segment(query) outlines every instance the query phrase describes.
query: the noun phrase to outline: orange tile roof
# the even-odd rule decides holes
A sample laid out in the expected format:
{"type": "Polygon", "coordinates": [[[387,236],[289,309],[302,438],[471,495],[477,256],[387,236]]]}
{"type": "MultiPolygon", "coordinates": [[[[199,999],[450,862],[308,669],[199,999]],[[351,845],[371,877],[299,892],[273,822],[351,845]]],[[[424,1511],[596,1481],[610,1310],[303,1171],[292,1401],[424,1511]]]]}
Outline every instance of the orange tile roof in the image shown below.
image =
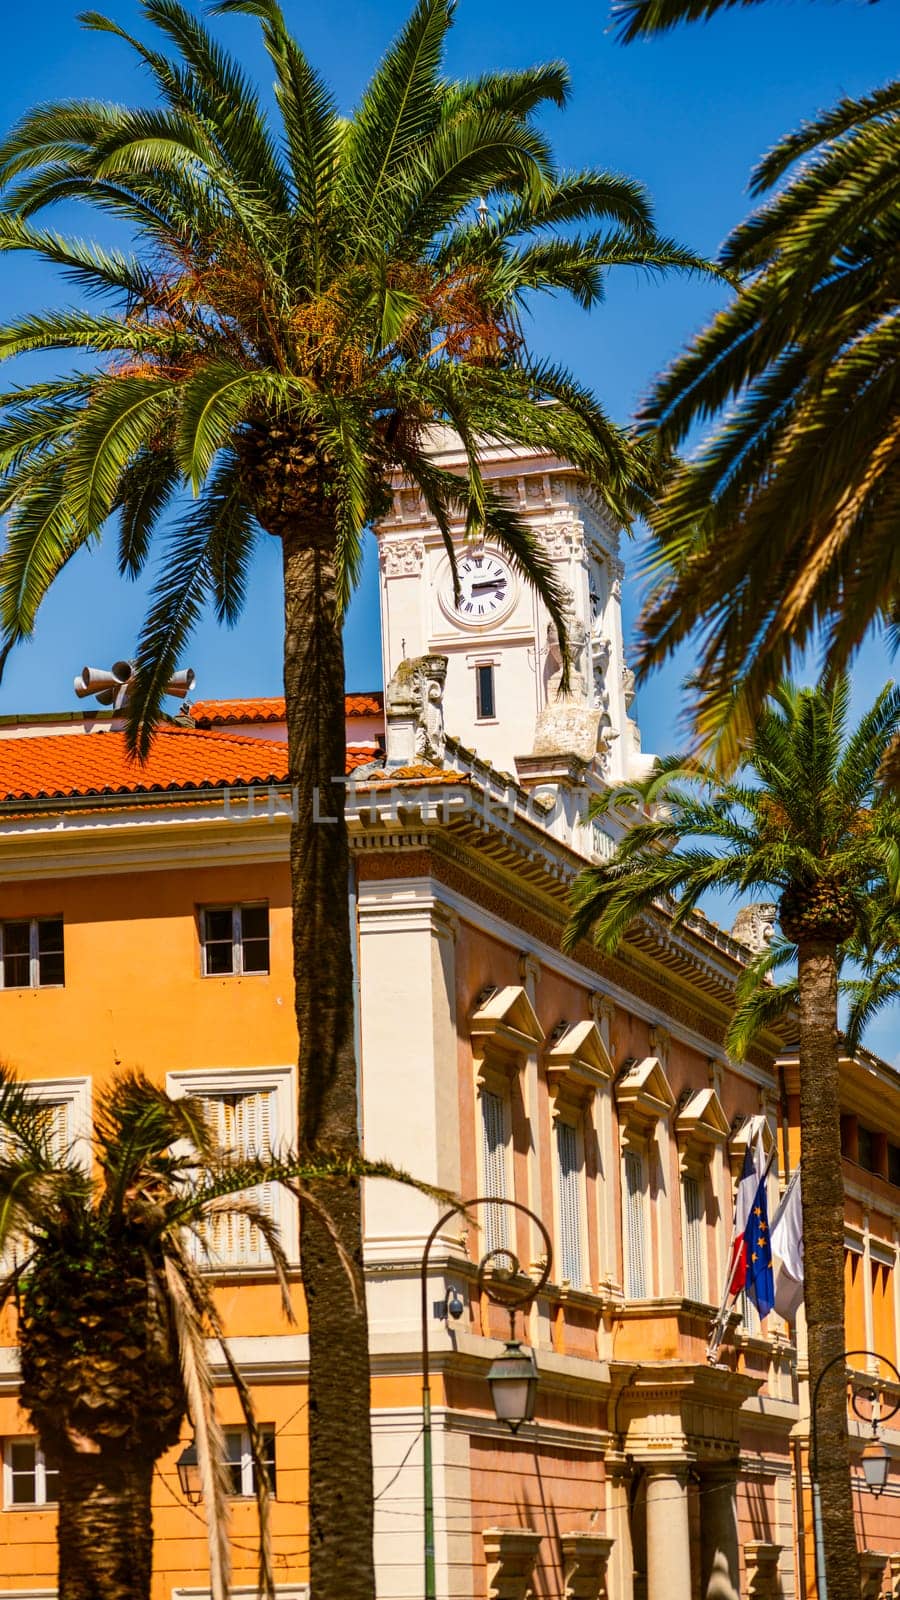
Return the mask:
{"type": "MultiPolygon", "coordinates": [[[[283,697],[260,697],[243,699],[206,700],[194,702],[190,707],[189,713],[196,727],[205,728],[226,724],[271,723],[285,721],[285,703],[283,697]]],[[[383,708],[383,693],[377,692],[348,694],[345,698],[345,715],[349,718],[381,715],[383,708]]]]}
{"type": "Polygon", "coordinates": [[[0,800],[31,799],[107,794],[135,794],[287,780],[286,747],[281,743],[169,728],[159,729],[146,764],[133,762],[126,753],[124,734],[117,732],[0,739],[0,800]]]}

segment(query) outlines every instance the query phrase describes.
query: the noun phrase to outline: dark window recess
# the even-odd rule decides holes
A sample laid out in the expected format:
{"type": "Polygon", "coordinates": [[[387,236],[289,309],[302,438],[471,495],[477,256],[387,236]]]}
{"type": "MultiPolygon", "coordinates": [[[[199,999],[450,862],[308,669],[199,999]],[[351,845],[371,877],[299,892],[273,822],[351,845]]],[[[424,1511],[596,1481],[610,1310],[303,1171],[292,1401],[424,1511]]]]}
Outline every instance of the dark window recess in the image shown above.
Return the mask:
{"type": "Polygon", "coordinates": [[[887,1147],[888,1179],[891,1184],[900,1187],[900,1146],[889,1143],[887,1147]]]}
{"type": "Polygon", "coordinates": [[[64,985],[63,922],[61,918],[33,919],[6,922],[2,926],[2,976],[4,988],[57,987],[64,985]]]}
{"type": "Polygon", "coordinates": [[[269,970],[269,921],[267,904],[204,908],[201,915],[201,933],[203,948],[203,970],[205,975],[267,974],[269,970]]]}
{"type": "Polygon", "coordinates": [[[876,1171],[874,1141],[874,1136],[871,1130],[859,1123],[858,1128],[858,1164],[869,1171],[876,1171]]]}
{"type": "Polygon", "coordinates": [[[63,919],[57,919],[37,922],[39,985],[44,986],[63,986],[64,980],[63,919]]]}
{"type": "Polygon", "coordinates": [[[31,968],[30,943],[31,925],[29,921],[5,923],[3,931],[3,946],[4,988],[22,987],[29,987],[31,983],[31,968]]]}
{"type": "Polygon", "coordinates": [[[240,907],[242,929],[243,971],[250,973],[269,973],[269,930],[268,907],[258,905],[240,907]]]}
{"type": "Polygon", "coordinates": [[[492,719],[496,716],[495,699],[494,666],[490,664],[477,666],[476,671],[477,715],[478,719],[492,719]]]}

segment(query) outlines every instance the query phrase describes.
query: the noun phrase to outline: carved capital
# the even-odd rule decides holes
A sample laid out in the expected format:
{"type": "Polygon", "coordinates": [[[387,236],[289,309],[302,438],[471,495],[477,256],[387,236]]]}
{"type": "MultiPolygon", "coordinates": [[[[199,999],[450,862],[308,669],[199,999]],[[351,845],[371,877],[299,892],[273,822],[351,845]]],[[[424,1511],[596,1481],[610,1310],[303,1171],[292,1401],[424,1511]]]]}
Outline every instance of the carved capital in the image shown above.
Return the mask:
{"type": "Polygon", "coordinates": [[[379,552],[381,568],[387,577],[418,576],[423,570],[425,546],[422,540],[382,540],[379,552]]]}

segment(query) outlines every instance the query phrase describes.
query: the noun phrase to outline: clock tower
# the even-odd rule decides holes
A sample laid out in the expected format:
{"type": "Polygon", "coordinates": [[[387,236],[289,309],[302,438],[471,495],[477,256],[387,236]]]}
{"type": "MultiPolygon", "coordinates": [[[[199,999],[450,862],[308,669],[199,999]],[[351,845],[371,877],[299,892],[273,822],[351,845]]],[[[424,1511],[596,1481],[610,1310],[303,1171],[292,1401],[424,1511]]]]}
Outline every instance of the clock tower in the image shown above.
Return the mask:
{"type": "MultiPolygon", "coordinates": [[[[405,659],[446,656],[443,707],[445,731],[500,771],[521,777],[539,757],[575,757],[600,779],[619,780],[646,770],[637,726],[631,715],[634,681],[622,654],[620,533],[590,493],[580,472],[557,458],[498,443],[484,448],[481,465],[486,480],[512,503],[552,559],[566,594],[571,664],[571,693],[559,696],[562,660],[555,629],[541,600],[489,538],[482,544],[465,541],[462,519],[452,528],[457,544],[458,595],[454,591],[450,564],[439,530],[416,491],[397,482],[391,511],[378,526],[382,639],[385,684],[391,681],[405,659]]],[[[440,468],[464,473],[466,459],[452,430],[436,430],[432,454],[440,468]]]]}

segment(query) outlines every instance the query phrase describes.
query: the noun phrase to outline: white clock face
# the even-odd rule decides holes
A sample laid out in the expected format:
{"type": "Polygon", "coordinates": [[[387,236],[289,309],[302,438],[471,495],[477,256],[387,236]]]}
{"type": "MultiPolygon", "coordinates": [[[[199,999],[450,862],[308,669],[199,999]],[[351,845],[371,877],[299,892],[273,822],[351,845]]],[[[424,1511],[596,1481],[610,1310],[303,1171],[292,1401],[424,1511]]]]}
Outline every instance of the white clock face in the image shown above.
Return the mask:
{"type": "Polygon", "coordinates": [[[483,551],[462,555],[457,564],[460,594],[455,607],[449,607],[457,620],[469,624],[483,623],[506,611],[513,597],[513,583],[511,571],[499,557],[490,552],[483,551]]]}

